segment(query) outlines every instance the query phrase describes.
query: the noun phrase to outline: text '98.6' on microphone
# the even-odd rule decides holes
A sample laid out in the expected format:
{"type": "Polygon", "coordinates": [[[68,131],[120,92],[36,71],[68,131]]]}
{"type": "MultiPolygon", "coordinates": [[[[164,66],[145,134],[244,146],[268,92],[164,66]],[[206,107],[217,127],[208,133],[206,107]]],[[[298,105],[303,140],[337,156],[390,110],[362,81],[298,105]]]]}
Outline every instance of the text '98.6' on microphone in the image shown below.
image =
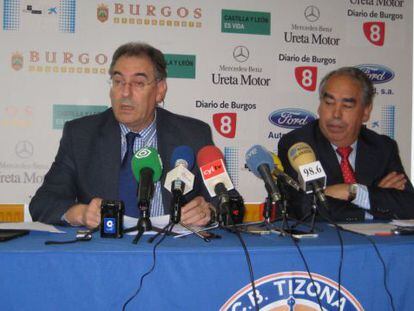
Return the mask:
{"type": "Polygon", "coordinates": [[[327,209],[329,208],[327,200],[323,190],[326,186],[326,175],[320,162],[316,160],[316,157],[311,147],[307,144],[303,142],[298,142],[290,147],[288,151],[288,158],[291,165],[298,173],[301,188],[307,193],[314,193],[321,205],[322,205],[327,209]]]}

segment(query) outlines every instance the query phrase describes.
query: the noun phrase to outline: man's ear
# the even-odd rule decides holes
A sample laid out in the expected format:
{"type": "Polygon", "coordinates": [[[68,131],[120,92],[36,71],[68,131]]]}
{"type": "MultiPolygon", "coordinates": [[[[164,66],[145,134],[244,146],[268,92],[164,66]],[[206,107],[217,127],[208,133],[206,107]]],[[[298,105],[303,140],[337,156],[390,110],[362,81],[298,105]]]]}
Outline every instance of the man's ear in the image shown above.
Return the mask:
{"type": "Polygon", "coordinates": [[[363,120],[363,124],[364,123],[368,121],[370,117],[371,112],[373,108],[373,104],[371,102],[368,106],[364,107],[362,122],[363,120]]]}
{"type": "Polygon", "coordinates": [[[167,84],[165,78],[157,83],[157,89],[156,102],[159,103],[163,101],[166,95],[167,89],[167,84]]]}

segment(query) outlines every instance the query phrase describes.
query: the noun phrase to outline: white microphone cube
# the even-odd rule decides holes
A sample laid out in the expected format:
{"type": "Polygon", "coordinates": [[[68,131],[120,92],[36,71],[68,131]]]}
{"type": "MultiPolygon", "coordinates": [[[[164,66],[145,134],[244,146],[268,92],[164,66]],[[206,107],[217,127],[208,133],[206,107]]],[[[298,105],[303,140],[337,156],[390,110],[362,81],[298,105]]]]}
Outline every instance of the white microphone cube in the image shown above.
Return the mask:
{"type": "Polygon", "coordinates": [[[171,187],[172,183],[176,180],[181,180],[184,184],[185,185],[183,193],[184,195],[191,191],[193,189],[194,181],[194,175],[186,168],[182,165],[179,165],[167,173],[165,181],[164,186],[168,191],[171,191],[171,187]]]}
{"type": "Polygon", "coordinates": [[[298,169],[299,180],[302,190],[308,194],[313,192],[313,188],[312,183],[317,183],[323,190],[326,186],[326,175],[320,161],[315,161],[310,163],[299,166],[298,169]]]}
{"type": "Polygon", "coordinates": [[[222,159],[219,159],[212,162],[206,164],[200,167],[201,174],[205,185],[211,197],[217,196],[214,190],[216,185],[219,183],[225,184],[224,185],[227,190],[235,189],[227,172],[226,168],[222,159]]]}

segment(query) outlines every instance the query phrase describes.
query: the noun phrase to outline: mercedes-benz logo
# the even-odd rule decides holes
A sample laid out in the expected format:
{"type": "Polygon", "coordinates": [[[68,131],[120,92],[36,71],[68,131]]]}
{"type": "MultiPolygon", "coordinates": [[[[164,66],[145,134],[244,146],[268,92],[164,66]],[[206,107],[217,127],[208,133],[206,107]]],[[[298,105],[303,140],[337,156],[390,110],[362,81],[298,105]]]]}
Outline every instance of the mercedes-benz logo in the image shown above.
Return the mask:
{"type": "Polygon", "coordinates": [[[311,5],[305,8],[304,15],[306,19],[310,22],[314,22],[318,20],[320,16],[320,12],[318,8],[318,7],[311,5]]]}
{"type": "Polygon", "coordinates": [[[21,141],[17,143],[15,147],[15,152],[17,156],[23,159],[26,159],[32,156],[34,151],[34,149],[33,144],[28,141],[21,141]]]}
{"type": "Polygon", "coordinates": [[[233,51],[233,57],[236,61],[241,62],[246,62],[249,57],[249,50],[244,46],[236,46],[233,51]]]}

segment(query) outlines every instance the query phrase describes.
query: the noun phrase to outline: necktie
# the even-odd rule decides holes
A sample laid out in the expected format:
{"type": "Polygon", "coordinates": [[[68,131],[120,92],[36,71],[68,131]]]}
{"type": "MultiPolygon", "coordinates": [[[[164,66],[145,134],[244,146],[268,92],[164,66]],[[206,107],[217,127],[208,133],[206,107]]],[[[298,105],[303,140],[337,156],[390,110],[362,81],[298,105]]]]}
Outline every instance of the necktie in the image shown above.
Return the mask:
{"type": "Polygon", "coordinates": [[[139,212],[137,204],[137,182],[134,176],[132,171],[131,162],[133,155],[133,149],[135,138],[140,136],[139,134],[131,132],[126,134],[127,150],[121,164],[119,179],[119,198],[124,202],[125,208],[125,215],[135,217],[139,217],[139,212]]]}
{"type": "Polygon", "coordinates": [[[354,172],[348,158],[353,149],[349,146],[345,147],[338,147],[336,151],[341,157],[341,160],[340,165],[344,181],[347,184],[351,184],[356,182],[356,180],[354,172]]]}

